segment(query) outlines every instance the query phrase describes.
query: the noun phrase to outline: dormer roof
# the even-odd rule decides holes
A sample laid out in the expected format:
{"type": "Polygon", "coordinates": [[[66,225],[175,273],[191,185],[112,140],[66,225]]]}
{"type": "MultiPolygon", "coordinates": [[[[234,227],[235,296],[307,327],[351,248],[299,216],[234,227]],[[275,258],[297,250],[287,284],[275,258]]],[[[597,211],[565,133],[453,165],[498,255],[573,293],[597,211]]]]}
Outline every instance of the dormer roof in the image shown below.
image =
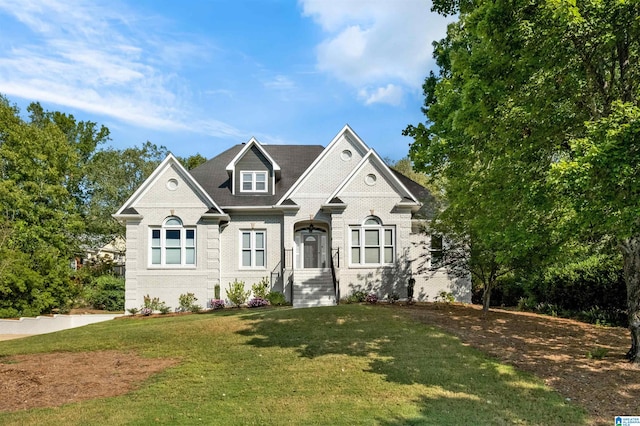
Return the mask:
{"type": "Polygon", "coordinates": [[[277,179],[279,179],[281,171],[280,165],[276,162],[259,141],[253,136],[247,143],[243,144],[242,148],[235,156],[226,166],[226,170],[229,176],[231,176],[235,170],[237,163],[254,147],[259,150],[271,165],[277,179]]]}

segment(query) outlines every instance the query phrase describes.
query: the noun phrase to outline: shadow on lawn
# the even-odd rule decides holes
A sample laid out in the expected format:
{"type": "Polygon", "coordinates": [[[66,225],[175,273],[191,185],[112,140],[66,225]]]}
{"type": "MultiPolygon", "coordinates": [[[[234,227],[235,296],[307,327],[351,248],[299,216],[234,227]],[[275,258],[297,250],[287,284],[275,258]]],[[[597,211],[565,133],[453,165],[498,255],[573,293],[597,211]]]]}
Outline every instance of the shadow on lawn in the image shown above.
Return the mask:
{"type": "Polygon", "coordinates": [[[411,419],[401,416],[394,420],[393,415],[377,420],[382,424],[432,423],[443,424],[477,424],[478,420],[495,424],[511,424],[515,423],[538,424],[551,423],[580,424],[586,421],[583,413],[574,406],[568,405],[554,392],[532,383],[530,379],[481,355],[474,350],[461,344],[456,338],[410,320],[402,314],[381,307],[351,305],[326,308],[271,311],[249,316],[246,320],[256,320],[250,328],[239,333],[250,338],[248,344],[258,348],[280,347],[293,349],[302,357],[312,359],[328,355],[341,355],[364,358],[369,365],[363,372],[378,375],[390,383],[404,385],[420,385],[424,387],[417,391],[412,387],[414,402],[419,408],[420,416],[411,419]]]}

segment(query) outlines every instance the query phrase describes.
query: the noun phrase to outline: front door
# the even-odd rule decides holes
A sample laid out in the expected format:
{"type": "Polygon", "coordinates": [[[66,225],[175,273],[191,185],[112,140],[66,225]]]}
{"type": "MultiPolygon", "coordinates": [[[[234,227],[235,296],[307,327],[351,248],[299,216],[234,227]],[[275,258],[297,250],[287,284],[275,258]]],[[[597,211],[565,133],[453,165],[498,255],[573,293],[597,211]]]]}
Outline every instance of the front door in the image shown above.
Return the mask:
{"type": "Polygon", "coordinates": [[[295,264],[297,268],[328,268],[328,231],[317,227],[301,228],[295,232],[296,254],[295,264]]]}
{"type": "Polygon", "coordinates": [[[303,254],[304,268],[319,268],[319,255],[318,250],[319,246],[318,241],[318,237],[313,235],[303,235],[304,242],[303,243],[303,254]]]}

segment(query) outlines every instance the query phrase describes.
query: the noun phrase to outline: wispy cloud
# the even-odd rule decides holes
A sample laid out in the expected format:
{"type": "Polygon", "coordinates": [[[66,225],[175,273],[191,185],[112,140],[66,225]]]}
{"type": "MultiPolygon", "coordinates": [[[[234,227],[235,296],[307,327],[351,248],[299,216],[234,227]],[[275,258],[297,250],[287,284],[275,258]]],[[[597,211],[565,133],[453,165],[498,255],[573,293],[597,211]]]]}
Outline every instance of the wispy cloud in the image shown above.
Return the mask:
{"type": "Polygon", "coordinates": [[[387,86],[378,88],[373,90],[364,89],[360,89],[358,94],[360,99],[363,100],[366,105],[370,105],[376,103],[382,103],[396,106],[401,105],[404,94],[404,90],[399,86],[392,84],[388,84],[387,86]]]}
{"type": "Polygon", "coordinates": [[[354,87],[360,99],[367,104],[382,102],[396,105],[401,102],[402,92],[418,90],[432,65],[432,41],[442,38],[449,20],[430,12],[431,2],[422,0],[366,0],[348,1],[300,0],[304,15],[312,18],[326,32],[326,37],[317,47],[317,68],[354,87]],[[368,88],[373,86],[380,88],[372,94],[368,88]]]}
{"type": "Polygon", "coordinates": [[[210,46],[201,45],[202,40],[183,38],[177,40],[158,31],[153,31],[168,24],[162,17],[142,16],[124,4],[46,0],[24,0],[19,2],[0,0],[0,12],[11,16],[29,32],[29,42],[11,46],[11,34],[0,34],[5,41],[0,44],[0,93],[67,106],[110,117],[139,126],[172,131],[193,131],[216,136],[240,136],[242,132],[230,125],[203,116],[203,112],[194,110],[189,95],[191,87],[179,74],[180,64],[203,59],[204,52],[211,51],[210,46]]]}

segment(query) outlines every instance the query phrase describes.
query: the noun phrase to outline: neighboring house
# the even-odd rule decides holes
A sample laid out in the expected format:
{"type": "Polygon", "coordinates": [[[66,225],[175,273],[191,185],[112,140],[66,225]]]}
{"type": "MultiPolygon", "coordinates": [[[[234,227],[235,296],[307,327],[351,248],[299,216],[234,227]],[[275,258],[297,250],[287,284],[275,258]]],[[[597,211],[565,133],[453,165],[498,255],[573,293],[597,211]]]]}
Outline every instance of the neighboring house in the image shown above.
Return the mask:
{"type": "Polygon", "coordinates": [[[77,270],[83,267],[94,266],[107,262],[111,264],[113,269],[113,273],[117,276],[123,276],[125,268],[125,259],[126,243],[124,239],[118,236],[110,242],[100,247],[94,247],[87,245],[80,247],[84,251],[74,258],[71,264],[72,269],[77,270]]]}
{"type": "Polygon", "coordinates": [[[170,306],[177,306],[179,294],[194,293],[203,307],[214,297],[216,286],[220,286],[221,298],[225,299],[227,286],[235,280],[244,281],[247,289],[265,277],[269,279],[273,290],[282,292],[294,306],[316,306],[329,305],[357,290],[373,292],[383,299],[393,292],[406,299],[409,278],[415,279],[414,298],[431,301],[442,291],[453,293],[457,300],[470,301],[470,281],[468,277],[449,277],[447,271],[421,267],[429,258],[429,248],[420,243],[429,237],[418,232],[422,220],[416,219],[431,206],[421,204],[420,198],[430,196],[425,188],[394,171],[347,126],[326,147],[303,145],[262,145],[255,139],[233,147],[191,171],[187,170],[170,154],[114,216],[126,225],[126,308],[141,307],[144,296],[158,297],[170,306]]]}

